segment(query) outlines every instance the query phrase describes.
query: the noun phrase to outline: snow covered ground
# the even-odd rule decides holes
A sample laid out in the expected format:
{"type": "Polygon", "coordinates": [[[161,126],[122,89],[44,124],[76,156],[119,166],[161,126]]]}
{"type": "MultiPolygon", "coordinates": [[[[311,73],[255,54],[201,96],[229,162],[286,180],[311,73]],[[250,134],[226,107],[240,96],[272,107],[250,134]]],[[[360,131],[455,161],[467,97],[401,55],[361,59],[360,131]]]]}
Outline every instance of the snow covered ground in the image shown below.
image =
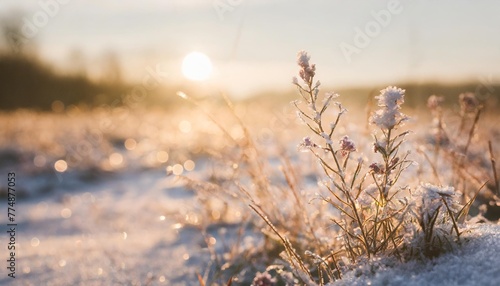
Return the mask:
{"type": "MultiPolygon", "coordinates": [[[[15,170],[18,183],[16,208],[16,279],[9,278],[4,261],[1,272],[0,285],[198,285],[197,272],[213,279],[214,269],[213,250],[219,255],[229,252],[235,244],[250,251],[262,243],[262,233],[238,224],[242,217],[219,221],[208,219],[197,194],[185,186],[173,173],[181,173],[195,179],[209,181],[212,171],[205,156],[224,143],[206,138],[223,138],[205,118],[195,123],[191,113],[171,118],[161,114],[130,113],[124,120],[111,117],[117,128],[103,132],[87,157],[75,163],[67,159],[68,169],[60,173],[54,170],[56,160],[74,158],[80,142],[85,142],[105,112],[96,110],[96,114],[42,115],[25,113],[1,115],[0,166],[0,175],[15,170]],[[194,170],[189,171],[188,160],[193,163],[194,170]]],[[[423,262],[413,261],[404,264],[388,259],[373,261],[345,274],[344,279],[334,285],[499,285],[500,225],[488,223],[471,225],[470,232],[464,234],[463,247],[433,260],[423,262]]],[[[7,200],[1,200],[0,212],[2,260],[7,259],[6,248],[9,237],[7,233],[7,200]]],[[[242,131],[231,125],[229,129],[236,138],[242,131]]],[[[264,143],[271,129],[258,134],[264,143]]],[[[290,142],[297,142],[301,136],[299,131],[295,136],[290,142]]],[[[2,196],[7,194],[1,186],[2,196]]],[[[422,171],[419,176],[429,175],[422,171]]],[[[251,277],[256,273],[245,273],[251,277]]]]}
{"type": "MultiPolygon", "coordinates": [[[[16,205],[18,229],[17,267],[15,280],[7,276],[3,268],[0,285],[197,285],[196,273],[202,273],[207,270],[210,254],[199,229],[179,222],[194,209],[193,193],[180,186],[173,176],[168,177],[162,172],[149,171],[141,173],[117,175],[111,179],[68,191],[56,190],[53,195],[22,200],[16,205]]],[[[500,254],[500,225],[478,224],[472,226],[470,232],[466,234],[463,248],[430,261],[401,264],[391,261],[373,261],[345,275],[344,279],[334,285],[498,285],[500,281],[498,258],[500,254]]],[[[6,244],[6,235],[2,234],[0,243],[6,244]]],[[[6,214],[6,206],[2,204],[0,212],[6,214]]],[[[7,222],[2,218],[1,225],[7,222]]],[[[217,238],[218,231],[212,234],[217,238]]]]}
{"type": "Polygon", "coordinates": [[[361,266],[357,269],[349,273],[340,281],[334,285],[447,285],[500,285],[500,270],[498,258],[500,254],[500,225],[486,224],[478,225],[471,225],[469,233],[465,235],[465,241],[463,247],[435,259],[423,262],[412,261],[404,264],[400,264],[394,261],[375,261],[368,265],[361,266]]]}
{"type": "MultiPolygon", "coordinates": [[[[176,218],[190,208],[193,194],[178,186],[171,177],[166,177],[164,172],[153,172],[137,174],[122,174],[108,180],[69,191],[57,190],[50,196],[21,200],[16,204],[17,240],[17,267],[15,279],[3,275],[0,281],[1,285],[191,285],[196,278],[195,271],[203,272],[204,263],[209,259],[200,231],[195,228],[183,228],[177,222],[176,218]]],[[[2,234],[1,244],[4,245],[6,236],[2,234]]],[[[6,213],[5,202],[0,211],[6,213]]],[[[7,222],[2,219],[2,226],[7,222]]]]}

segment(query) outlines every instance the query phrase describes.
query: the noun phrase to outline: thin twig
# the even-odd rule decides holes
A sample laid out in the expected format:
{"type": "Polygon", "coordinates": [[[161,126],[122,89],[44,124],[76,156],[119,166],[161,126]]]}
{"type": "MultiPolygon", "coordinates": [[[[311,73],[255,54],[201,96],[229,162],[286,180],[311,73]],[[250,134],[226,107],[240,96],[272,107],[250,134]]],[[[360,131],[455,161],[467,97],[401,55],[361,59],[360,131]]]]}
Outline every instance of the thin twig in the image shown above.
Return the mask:
{"type": "Polygon", "coordinates": [[[499,195],[500,197],[500,185],[499,180],[497,175],[496,166],[496,158],[495,158],[491,141],[488,141],[489,148],[490,158],[491,163],[494,177],[495,185],[498,197],[499,195]]]}

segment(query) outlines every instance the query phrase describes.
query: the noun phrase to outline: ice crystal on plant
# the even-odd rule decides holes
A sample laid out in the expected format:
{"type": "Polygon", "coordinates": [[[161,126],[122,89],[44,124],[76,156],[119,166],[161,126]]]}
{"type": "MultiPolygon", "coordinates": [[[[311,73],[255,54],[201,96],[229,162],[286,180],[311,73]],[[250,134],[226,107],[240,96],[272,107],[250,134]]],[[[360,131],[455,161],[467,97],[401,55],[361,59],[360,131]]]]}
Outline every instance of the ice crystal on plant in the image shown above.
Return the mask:
{"type": "Polygon", "coordinates": [[[276,285],[277,281],[277,279],[272,277],[268,272],[260,273],[262,272],[257,272],[255,277],[251,285],[254,286],[271,286],[276,285]]]}
{"type": "Polygon", "coordinates": [[[327,144],[328,144],[332,145],[333,143],[331,139],[330,135],[329,135],[324,132],[320,133],[320,136],[324,138],[327,144]]]}
{"type": "Polygon", "coordinates": [[[443,187],[437,186],[427,183],[420,186],[417,190],[417,195],[422,197],[420,208],[423,213],[424,217],[430,217],[443,206],[443,199],[449,207],[453,207],[452,206],[454,202],[453,199],[456,195],[454,188],[449,186],[443,187]]]}

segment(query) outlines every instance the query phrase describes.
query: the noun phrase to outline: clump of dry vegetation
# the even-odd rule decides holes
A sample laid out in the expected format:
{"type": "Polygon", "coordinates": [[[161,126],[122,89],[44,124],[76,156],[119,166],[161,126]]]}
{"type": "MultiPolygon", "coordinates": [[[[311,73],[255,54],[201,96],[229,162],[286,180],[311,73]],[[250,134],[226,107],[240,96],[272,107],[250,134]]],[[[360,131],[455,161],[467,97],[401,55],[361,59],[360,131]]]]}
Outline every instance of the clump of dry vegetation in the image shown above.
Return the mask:
{"type": "MultiPolygon", "coordinates": [[[[321,93],[319,81],[315,81],[316,68],[305,51],[298,54],[299,77],[293,77],[293,83],[302,98],[292,103],[300,120],[310,133],[298,143],[298,149],[291,153],[286,147],[273,147],[271,153],[268,146],[259,146],[228,100],[227,104],[242,131],[236,140],[222,124],[218,124],[232,143],[217,163],[218,168],[209,182],[188,180],[189,185],[205,195],[216,195],[226,201],[225,209],[249,207],[260,220],[254,220],[255,216],[246,217],[245,223],[255,230],[260,230],[263,236],[261,244],[255,245],[252,254],[227,256],[225,261],[228,265],[251,261],[254,265],[229,274],[235,281],[253,283],[252,285],[323,285],[341,279],[345,272],[354,269],[357,265],[388,257],[403,262],[413,259],[427,259],[454,249],[464,242],[462,234],[468,230],[465,222],[474,201],[489,179],[470,171],[477,165],[475,138],[482,107],[473,94],[460,95],[460,120],[456,134],[450,134],[443,115],[440,97],[430,96],[428,105],[435,119],[427,142],[421,143],[407,140],[415,134],[404,125],[410,118],[402,112],[406,90],[391,86],[384,89],[375,97],[379,108],[369,115],[369,136],[363,136],[354,130],[351,135],[344,122],[349,119],[349,112],[338,100],[339,95],[333,92],[321,93]],[[316,167],[304,166],[303,152],[309,153],[316,167]],[[256,276],[249,275],[248,268],[258,271],[256,276]],[[423,174],[429,176],[421,180],[423,174]]],[[[490,142],[489,165],[482,167],[483,173],[494,171],[493,178],[498,189],[494,152],[490,142]]]]}

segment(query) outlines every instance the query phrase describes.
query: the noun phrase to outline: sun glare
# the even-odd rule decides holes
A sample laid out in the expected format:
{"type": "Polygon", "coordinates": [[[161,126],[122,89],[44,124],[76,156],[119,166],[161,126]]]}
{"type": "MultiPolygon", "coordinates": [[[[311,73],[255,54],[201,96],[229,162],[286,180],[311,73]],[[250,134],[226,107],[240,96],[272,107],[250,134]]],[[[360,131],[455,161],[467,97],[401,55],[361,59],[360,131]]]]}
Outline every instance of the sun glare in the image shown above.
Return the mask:
{"type": "Polygon", "coordinates": [[[182,72],[185,77],[191,80],[198,81],[206,80],[211,76],[213,67],[209,57],[202,53],[198,52],[193,52],[187,55],[186,55],[183,61],[182,66],[182,72]]]}

